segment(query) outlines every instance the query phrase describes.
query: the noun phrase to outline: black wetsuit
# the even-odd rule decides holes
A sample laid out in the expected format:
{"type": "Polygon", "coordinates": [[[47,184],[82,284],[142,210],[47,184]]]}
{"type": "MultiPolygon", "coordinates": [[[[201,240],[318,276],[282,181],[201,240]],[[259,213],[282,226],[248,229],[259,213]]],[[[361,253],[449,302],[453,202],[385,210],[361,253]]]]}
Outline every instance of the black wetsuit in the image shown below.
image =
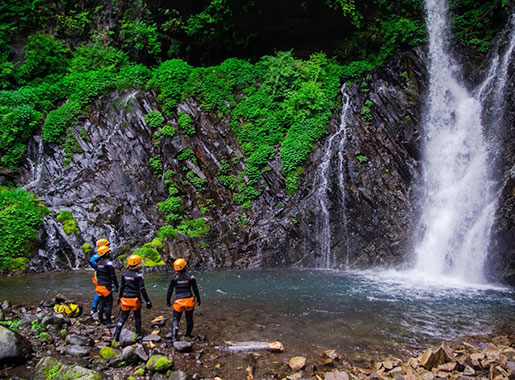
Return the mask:
{"type": "MultiPolygon", "coordinates": [[[[171,278],[167,293],[167,305],[171,307],[171,298],[174,288],[176,293],[175,300],[193,297],[192,290],[196,298],[197,302],[200,306],[200,297],[196,281],[194,276],[184,271],[180,271],[173,276],[171,278]]],[[[179,323],[182,316],[182,311],[176,311],[174,308],[173,312],[172,333],[172,341],[176,341],[179,323]]],[[[187,324],[186,336],[190,337],[194,326],[193,315],[193,310],[185,311],[187,324]]]]}
{"type": "MultiPolygon", "coordinates": [[[[126,270],[123,274],[121,279],[120,298],[138,298],[141,302],[142,296],[147,305],[151,305],[150,300],[146,291],[144,281],[143,275],[140,271],[126,270]]],[[[113,339],[118,341],[122,329],[130,314],[130,310],[122,310],[113,339]]],[[[134,311],[136,333],[137,337],[141,336],[141,308],[134,311]]]]}
{"type": "Polygon", "coordinates": [[[99,323],[111,324],[111,313],[113,301],[113,296],[112,292],[114,283],[114,291],[118,291],[118,281],[116,277],[115,270],[113,265],[109,258],[100,258],[97,262],[97,282],[98,286],[105,286],[107,290],[112,291],[106,296],[99,296],[98,315],[99,323]],[[103,316],[105,311],[105,317],[103,316]]]}

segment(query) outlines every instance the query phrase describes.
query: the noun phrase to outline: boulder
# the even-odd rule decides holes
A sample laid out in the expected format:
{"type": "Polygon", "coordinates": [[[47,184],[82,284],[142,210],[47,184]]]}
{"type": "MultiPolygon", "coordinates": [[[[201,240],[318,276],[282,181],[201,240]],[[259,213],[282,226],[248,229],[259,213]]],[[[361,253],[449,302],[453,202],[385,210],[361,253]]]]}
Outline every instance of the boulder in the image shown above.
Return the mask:
{"type": "Polygon", "coordinates": [[[301,369],[305,366],[306,360],[306,358],[301,356],[296,356],[289,359],[288,365],[292,370],[296,371],[301,369]]]}
{"type": "Polygon", "coordinates": [[[63,348],[62,353],[66,355],[77,357],[82,357],[87,356],[89,355],[89,351],[87,348],[77,345],[68,345],[63,348]]]}
{"type": "MultiPolygon", "coordinates": [[[[132,331],[128,329],[124,328],[123,328],[121,332],[120,337],[118,343],[121,347],[123,347],[134,344],[136,341],[136,334],[132,331]]],[[[114,335],[115,329],[114,327],[111,331],[111,334],[114,335]]]]}
{"type": "Polygon", "coordinates": [[[349,380],[349,375],[344,371],[332,371],[334,372],[329,372],[325,374],[324,380],[349,380]]]}
{"type": "Polygon", "coordinates": [[[35,380],[45,380],[50,378],[53,380],[66,380],[70,379],[85,380],[103,380],[105,378],[102,372],[92,370],[75,365],[70,365],[64,364],[51,357],[47,356],[40,360],[35,368],[35,380]]]}
{"type": "Polygon", "coordinates": [[[122,356],[123,360],[127,362],[129,364],[137,364],[141,362],[146,362],[149,358],[142,345],[138,344],[139,345],[132,346],[128,346],[123,349],[122,356]]]}
{"type": "Polygon", "coordinates": [[[173,358],[162,355],[152,355],[148,361],[147,360],[146,367],[147,369],[152,372],[157,372],[164,373],[173,367],[173,358]]]}
{"type": "Polygon", "coordinates": [[[3,326],[0,326],[0,363],[12,363],[25,362],[31,357],[32,347],[28,340],[18,333],[11,330],[3,326]]]}
{"type": "Polygon", "coordinates": [[[2,302],[0,306],[1,309],[5,311],[6,310],[10,307],[10,303],[6,300],[2,302]]]}
{"type": "Polygon", "coordinates": [[[177,351],[182,352],[191,352],[193,348],[193,344],[191,342],[183,341],[177,341],[173,343],[173,346],[177,351]]]}
{"type": "Polygon", "coordinates": [[[91,338],[87,336],[83,336],[75,334],[70,334],[72,335],[67,335],[65,339],[66,343],[73,345],[84,346],[93,346],[94,342],[91,338]]]}
{"type": "Polygon", "coordinates": [[[116,357],[118,353],[116,353],[118,352],[111,347],[107,346],[106,347],[102,347],[99,352],[100,356],[104,359],[110,359],[116,357]]]}

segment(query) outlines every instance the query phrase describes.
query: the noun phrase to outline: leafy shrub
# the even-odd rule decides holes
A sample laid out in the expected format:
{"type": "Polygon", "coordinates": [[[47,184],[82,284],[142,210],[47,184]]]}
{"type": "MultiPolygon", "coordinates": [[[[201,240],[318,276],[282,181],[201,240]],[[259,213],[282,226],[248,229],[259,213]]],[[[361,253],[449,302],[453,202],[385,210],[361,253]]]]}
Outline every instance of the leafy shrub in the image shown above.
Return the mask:
{"type": "Polygon", "coordinates": [[[155,23],[149,23],[139,20],[131,21],[123,23],[121,27],[120,38],[125,49],[133,54],[134,58],[140,61],[146,56],[157,57],[161,50],[161,44],[158,38],[157,31],[157,27],[155,23]]]}
{"type": "Polygon", "coordinates": [[[64,74],[69,64],[68,54],[69,50],[63,42],[53,39],[49,35],[41,34],[35,34],[28,37],[27,43],[24,48],[25,50],[25,63],[19,69],[18,75],[24,80],[30,80],[36,78],[41,78],[51,74],[64,74]]]}
{"type": "Polygon", "coordinates": [[[43,128],[43,140],[49,142],[58,142],[62,137],[67,129],[73,126],[77,123],[77,118],[81,111],[80,103],[76,101],[70,100],[55,110],[51,111],[46,118],[43,128]]]}
{"type": "Polygon", "coordinates": [[[167,136],[171,138],[175,136],[176,130],[173,126],[169,125],[164,125],[159,131],[155,133],[155,137],[158,138],[162,136],[167,136]]]}
{"type": "Polygon", "coordinates": [[[86,72],[98,70],[102,70],[112,72],[118,72],[121,68],[129,63],[129,59],[127,54],[111,46],[97,42],[77,47],[73,53],[69,68],[69,72],[86,72]]]}
{"type": "Polygon", "coordinates": [[[33,246],[34,247],[38,237],[38,231],[42,223],[44,215],[48,214],[48,209],[39,203],[40,200],[34,199],[30,193],[23,189],[11,189],[4,187],[0,187],[0,235],[3,237],[0,240],[0,270],[17,270],[27,261],[15,259],[30,257],[33,246]]]}
{"type": "Polygon", "coordinates": [[[191,170],[186,173],[187,180],[194,186],[196,190],[202,192],[206,190],[207,179],[199,177],[196,173],[191,170]]]}
{"type": "Polygon", "coordinates": [[[90,254],[92,252],[92,248],[90,243],[86,243],[82,245],[82,250],[84,254],[90,254]]]}
{"type": "Polygon", "coordinates": [[[160,112],[156,110],[151,110],[145,117],[145,122],[148,127],[153,128],[158,128],[162,126],[165,120],[163,116],[160,112]]]}
{"type": "Polygon", "coordinates": [[[165,200],[165,201],[158,203],[158,208],[161,213],[165,214],[181,212],[183,208],[183,202],[181,198],[177,197],[170,197],[165,200]]]}
{"type": "Polygon", "coordinates": [[[177,106],[182,99],[183,86],[189,77],[192,70],[192,67],[182,60],[174,59],[162,63],[154,72],[148,84],[149,87],[159,92],[157,99],[162,105],[163,109],[166,114],[171,115],[174,113],[177,106]]]}
{"type": "Polygon", "coordinates": [[[193,121],[191,117],[189,115],[179,112],[177,121],[179,126],[183,129],[186,134],[190,136],[194,135],[196,133],[193,121]]]}
{"type": "Polygon", "coordinates": [[[71,235],[69,234],[76,233],[76,234],[80,233],[76,221],[73,217],[71,211],[67,210],[60,210],[59,213],[56,218],[63,226],[63,229],[66,235],[71,235]]]}
{"type": "Polygon", "coordinates": [[[64,165],[67,166],[72,159],[74,154],[82,153],[83,151],[76,138],[71,128],[68,128],[67,132],[63,146],[63,150],[65,154],[64,159],[64,165]]]}
{"type": "Polygon", "coordinates": [[[198,164],[196,158],[195,154],[193,152],[190,148],[187,148],[183,150],[178,154],[177,159],[180,161],[188,160],[189,161],[196,165],[198,164]]]}

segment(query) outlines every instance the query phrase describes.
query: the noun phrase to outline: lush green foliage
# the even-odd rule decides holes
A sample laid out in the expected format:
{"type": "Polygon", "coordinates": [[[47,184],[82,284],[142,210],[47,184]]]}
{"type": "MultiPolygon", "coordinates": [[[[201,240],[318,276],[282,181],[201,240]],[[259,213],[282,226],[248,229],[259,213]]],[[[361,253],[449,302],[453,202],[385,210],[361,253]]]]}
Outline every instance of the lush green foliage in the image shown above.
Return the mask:
{"type": "Polygon", "coordinates": [[[60,210],[59,213],[56,218],[63,225],[63,229],[66,235],[71,235],[69,234],[76,233],[76,234],[80,233],[76,221],[73,216],[70,210],[60,210]]]}
{"type": "Polygon", "coordinates": [[[47,208],[39,203],[41,200],[34,199],[30,193],[22,189],[9,189],[5,187],[0,187],[0,235],[3,237],[0,241],[0,270],[14,271],[24,269],[27,263],[27,259],[30,255],[38,236],[38,230],[42,223],[44,214],[45,216],[48,212],[47,208]]]}
{"type": "Polygon", "coordinates": [[[195,134],[196,132],[193,121],[189,115],[179,112],[177,122],[179,126],[184,132],[187,135],[191,136],[195,134]]]}
{"type": "Polygon", "coordinates": [[[145,117],[145,122],[149,127],[154,128],[158,128],[162,126],[165,120],[163,116],[160,111],[155,110],[151,110],[145,117]]]}

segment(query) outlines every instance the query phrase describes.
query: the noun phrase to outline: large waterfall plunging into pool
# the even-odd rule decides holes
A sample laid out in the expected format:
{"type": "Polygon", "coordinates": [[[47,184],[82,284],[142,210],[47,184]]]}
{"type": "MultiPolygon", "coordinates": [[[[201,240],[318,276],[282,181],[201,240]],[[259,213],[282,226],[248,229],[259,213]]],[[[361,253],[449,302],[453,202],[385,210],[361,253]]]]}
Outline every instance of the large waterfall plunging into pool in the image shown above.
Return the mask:
{"type": "MultiPolygon", "coordinates": [[[[492,175],[495,150],[488,142],[487,129],[500,128],[482,120],[484,92],[490,88],[495,99],[502,99],[506,80],[506,73],[514,43],[513,36],[502,60],[494,57],[487,77],[475,91],[469,92],[461,81],[461,69],[450,55],[449,43],[448,10],[444,0],[426,0],[426,16],[429,36],[430,82],[424,126],[426,141],[422,166],[424,191],[419,226],[420,238],[415,249],[417,270],[431,277],[446,275],[463,281],[479,283],[484,282],[483,268],[488,249],[498,195],[498,184],[492,175]]],[[[496,124],[502,123],[502,109],[498,109],[499,119],[496,124]]]]}

